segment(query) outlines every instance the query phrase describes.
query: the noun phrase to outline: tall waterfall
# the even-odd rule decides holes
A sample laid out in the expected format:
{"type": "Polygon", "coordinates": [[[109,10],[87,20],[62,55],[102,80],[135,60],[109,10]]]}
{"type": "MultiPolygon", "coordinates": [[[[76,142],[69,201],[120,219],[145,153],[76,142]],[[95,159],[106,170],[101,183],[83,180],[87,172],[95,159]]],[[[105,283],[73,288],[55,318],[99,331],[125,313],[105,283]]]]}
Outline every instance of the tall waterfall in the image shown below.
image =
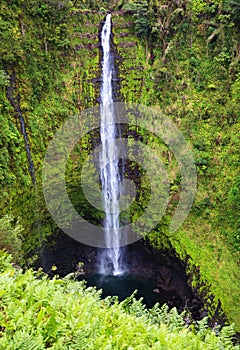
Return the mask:
{"type": "Polygon", "coordinates": [[[114,64],[111,55],[111,15],[108,14],[102,29],[101,36],[101,44],[103,52],[102,69],[102,81],[100,93],[100,104],[101,122],[100,131],[102,150],[100,156],[100,175],[102,187],[102,202],[105,213],[104,225],[105,233],[106,249],[101,252],[100,257],[100,265],[99,272],[104,275],[109,274],[118,275],[123,273],[121,258],[121,247],[119,247],[120,238],[119,235],[119,229],[120,225],[119,221],[120,207],[119,209],[120,187],[120,177],[118,163],[118,153],[116,137],[116,129],[113,102],[113,94],[112,83],[114,64]]]}

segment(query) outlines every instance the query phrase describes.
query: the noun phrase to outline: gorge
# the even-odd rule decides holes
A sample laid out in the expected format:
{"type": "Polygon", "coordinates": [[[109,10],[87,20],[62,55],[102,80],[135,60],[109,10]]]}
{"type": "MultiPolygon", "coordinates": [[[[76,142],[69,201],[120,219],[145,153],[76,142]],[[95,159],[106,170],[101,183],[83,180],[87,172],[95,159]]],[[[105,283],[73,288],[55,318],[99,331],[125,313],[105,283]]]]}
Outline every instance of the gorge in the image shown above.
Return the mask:
{"type": "MultiPolygon", "coordinates": [[[[121,125],[116,125],[114,105],[113,80],[117,81],[116,72],[119,68],[114,66],[116,53],[113,49],[111,21],[111,16],[109,13],[101,24],[99,37],[100,47],[100,68],[101,73],[99,93],[100,109],[100,119],[99,140],[101,148],[99,155],[99,173],[104,219],[100,224],[104,227],[106,248],[99,248],[89,247],[63,236],[56,239],[53,247],[47,245],[43,248],[40,261],[37,265],[43,267],[45,272],[51,271],[52,264],[57,267],[57,274],[64,275],[71,274],[74,270],[78,271],[78,264],[83,264],[81,274],[76,278],[86,280],[88,286],[95,286],[103,291],[103,297],[111,295],[118,296],[119,300],[124,300],[137,290],[137,298],[143,298],[144,302],[148,307],[152,307],[157,301],[161,305],[165,303],[171,307],[176,307],[180,313],[187,309],[195,320],[202,318],[208,314],[205,298],[208,292],[200,293],[200,287],[204,289],[204,284],[192,289],[190,281],[193,277],[186,272],[187,264],[180,260],[172,248],[159,250],[150,247],[144,241],[125,247],[120,246],[123,241],[120,229],[120,201],[123,190],[122,186],[124,175],[124,167],[119,165],[119,143],[115,142],[122,136],[121,125]]],[[[217,323],[224,324],[225,317],[219,303],[214,311],[212,309],[211,324],[217,323]]],[[[133,182],[139,174],[135,173],[131,178],[133,182]]],[[[115,95],[120,95],[115,86],[115,95]]],[[[140,137],[135,130],[136,138],[140,137]]],[[[126,127],[123,132],[128,133],[126,127]]],[[[215,298],[211,294],[210,299],[215,298]]]]}

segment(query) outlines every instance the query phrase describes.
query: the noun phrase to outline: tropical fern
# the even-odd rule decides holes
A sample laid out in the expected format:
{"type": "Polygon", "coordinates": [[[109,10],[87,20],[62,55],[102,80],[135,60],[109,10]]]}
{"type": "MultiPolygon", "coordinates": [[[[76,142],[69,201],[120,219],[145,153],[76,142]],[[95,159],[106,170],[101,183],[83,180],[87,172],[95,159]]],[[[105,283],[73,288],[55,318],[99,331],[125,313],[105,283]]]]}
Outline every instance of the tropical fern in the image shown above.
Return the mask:
{"type": "Polygon", "coordinates": [[[1,305],[0,314],[0,349],[9,350],[40,350],[44,349],[59,350],[73,350],[124,349],[128,350],[133,349],[143,350],[148,349],[197,349],[201,350],[230,349],[239,350],[239,347],[233,345],[231,339],[234,329],[230,327],[215,331],[208,328],[206,319],[201,320],[195,327],[188,327],[184,321],[184,314],[179,315],[176,309],[169,309],[165,304],[161,309],[158,304],[150,311],[142,304],[142,300],[135,300],[134,294],[119,304],[117,299],[109,297],[102,300],[99,292],[94,288],[88,288],[82,283],[70,280],[62,280],[57,278],[50,280],[41,273],[30,270],[24,272],[13,268],[6,253],[0,253],[0,301],[1,305]]]}

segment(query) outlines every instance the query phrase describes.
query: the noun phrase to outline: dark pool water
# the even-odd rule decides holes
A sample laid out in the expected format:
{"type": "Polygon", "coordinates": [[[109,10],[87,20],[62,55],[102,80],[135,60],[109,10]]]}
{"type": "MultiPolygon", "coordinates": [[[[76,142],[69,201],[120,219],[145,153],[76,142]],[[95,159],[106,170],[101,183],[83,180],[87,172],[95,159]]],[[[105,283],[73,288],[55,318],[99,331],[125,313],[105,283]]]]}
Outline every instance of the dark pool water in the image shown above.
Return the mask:
{"type": "Polygon", "coordinates": [[[102,289],[102,297],[113,296],[118,296],[119,301],[122,301],[133,294],[134,291],[137,290],[135,297],[136,299],[143,298],[144,304],[148,307],[152,307],[156,302],[154,292],[153,280],[149,279],[144,279],[143,276],[139,276],[131,274],[126,274],[118,276],[108,275],[102,275],[96,274],[89,276],[84,276],[83,280],[86,280],[88,286],[95,286],[99,289],[102,289]]]}

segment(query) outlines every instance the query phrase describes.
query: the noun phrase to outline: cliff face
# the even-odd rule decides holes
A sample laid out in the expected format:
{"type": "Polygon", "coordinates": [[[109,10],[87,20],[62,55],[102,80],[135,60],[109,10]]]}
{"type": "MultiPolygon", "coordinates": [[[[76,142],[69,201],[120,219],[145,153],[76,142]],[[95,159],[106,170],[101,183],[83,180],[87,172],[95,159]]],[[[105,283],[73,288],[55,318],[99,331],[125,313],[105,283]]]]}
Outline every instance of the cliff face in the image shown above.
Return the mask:
{"type": "MultiPolygon", "coordinates": [[[[20,217],[26,234],[30,240],[26,247],[27,251],[33,249],[35,239],[31,239],[36,221],[40,223],[42,234],[51,232],[54,224],[49,222],[50,227],[46,228],[46,212],[41,192],[41,165],[49,142],[62,123],[70,117],[98,104],[99,100],[100,74],[100,63],[99,32],[101,24],[105,16],[105,12],[93,10],[74,8],[65,8],[57,9],[37,7],[32,8],[19,5],[17,10],[3,1],[2,6],[3,20],[2,34],[4,41],[1,47],[2,55],[1,78],[1,118],[2,122],[1,135],[1,141],[3,146],[1,162],[1,182],[3,191],[2,214],[11,212],[13,216],[20,217]],[[34,173],[37,182],[31,180],[30,167],[34,173]],[[9,31],[4,30],[11,22],[11,26],[9,31]],[[10,78],[14,75],[14,83],[10,78]],[[29,155],[31,162],[29,166],[29,155]]],[[[116,11],[113,15],[115,54],[118,70],[117,74],[119,78],[117,82],[118,100],[133,100],[140,99],[146,77],[144,73],[144,51],[140,42],[130,31],[131,17],[127,21],[123,11],[116,11]]]]}
{"type": "MultiPolygon", "coordinates": [[[[238,254],[240,249],[239,224],[240,185],[239,178],[239,104],[240,100],[239,59],[239,30],[236,18],[238,12],[231,13],[219,0],[201,6],[194,0],[191,6],[181,2],[172,6],[165,4],[158,6],[151,0],[147,8],[129,6],[124,10],[119,2],[119,8],[112,11],[115,59],[117,64],[117,100],[146,104],[163,113],[177,124],[186,139],[190,142],[195,159],[198,175],[198,191],[191,213],[182,228],[170,236],[167,229],[168,218],[151,235],[152,242],[159,247],[171,244],[182,258],[190,257],[199,268],[201,277],[210,283],[212,290],[220,300],[230,319],[240,327],[239,306],[238,254]]],[[[41,168],[46,149],[55,132],[69,117],[98,104],[99,100],[100,72],[99,29],[106,12],[99,7],[107,4],[99,3],[94,9],[82,4],[82,8],[71,3],[43,2],[32,1],[27,4],[10,5],[8,1],[1,1],[1,65],[0,69],[1,139],[1,182],[2,190],[1,215],[10,214],[19,219],[24,229],[23,252],[28,253],[40,245],[46,236],[58,230],[49,214],[43,199],[41,183],[41,168]],[[22,127],[23,121],[36,180],[36,185],[29,170],[29,157],[22,127]],[[8,93],[10,89],[16,104],[12,103],[8,93]],[[11,75],[15,74],[15,83],[11,82],[11,75]]],[[[172,207],[177,203],[181,189],[181,181],[174,156],[169,150],[162,149],[160,157],[169,170],[172,207]]],[[[89,146],[86,140],[86,145],[79,145],[83,160],[89,146]]],[[[77,207],[81,206],[81,200],[77,199],[73,190],[73,198],[77,207]]],[[[168,216],[172,215],[170,206],[168,216]]],[[[148,136],[140,135],[140,139],[148,136]]],[[[78,176],[74,180],[78,184],[78,176]]]]}

